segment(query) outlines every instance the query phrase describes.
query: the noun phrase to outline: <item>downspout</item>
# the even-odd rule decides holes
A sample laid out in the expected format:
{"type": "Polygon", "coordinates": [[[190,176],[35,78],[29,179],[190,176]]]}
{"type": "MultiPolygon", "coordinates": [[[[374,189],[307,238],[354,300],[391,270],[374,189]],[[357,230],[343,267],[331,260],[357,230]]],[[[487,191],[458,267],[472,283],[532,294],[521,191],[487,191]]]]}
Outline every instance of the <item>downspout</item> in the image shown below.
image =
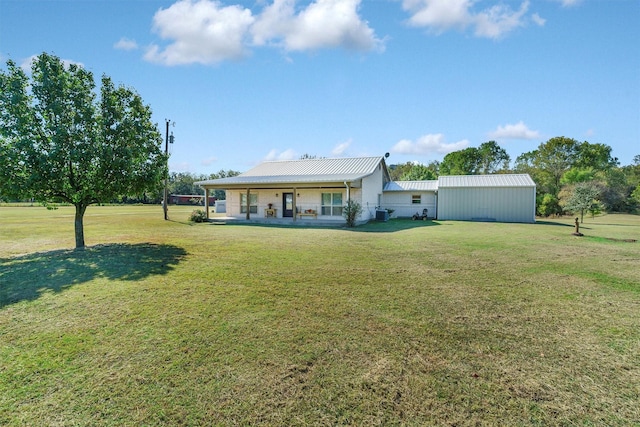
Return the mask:
{"type": "Polygon", "coordinates": [[[350,188],[347,182],[345,181],[344,180],[344,184],[346,188],[347,203],[348,202],[350,201],[350,188]]]}

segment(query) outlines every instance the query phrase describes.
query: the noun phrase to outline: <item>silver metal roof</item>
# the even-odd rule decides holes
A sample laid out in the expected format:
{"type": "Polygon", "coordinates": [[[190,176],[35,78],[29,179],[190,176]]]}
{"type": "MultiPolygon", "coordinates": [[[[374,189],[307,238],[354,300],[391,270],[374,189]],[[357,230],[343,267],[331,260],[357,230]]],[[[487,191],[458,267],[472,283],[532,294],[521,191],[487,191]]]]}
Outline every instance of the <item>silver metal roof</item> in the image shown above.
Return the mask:
{"type": "Polygon", "coordinates": [[[246,172],[234,177],[195,182],[196,185],[222,187],[229,186],[279,184],[306,183],[318,183],[352,181],[358,180],[374,173],[379,164],[383,161],[383,157],[363,157],[357,158],[309,159],[285,161],[268,161],[260,164],[246,172]]]}
{"type": "Polygon", "coordinates": [[[438,187],[438,180],[426,180],[424,181],[392,181],[385,184],[383,191],[437,191],[438,187]]]}
{"type": "Polygon", "coordinates": [[[440,176],[438,179],[438,188],[444,188],[469,187],[535,187],[536,184],[528,174],[497,174],[495,175],[472,175],[450,176],[440,176]]]}

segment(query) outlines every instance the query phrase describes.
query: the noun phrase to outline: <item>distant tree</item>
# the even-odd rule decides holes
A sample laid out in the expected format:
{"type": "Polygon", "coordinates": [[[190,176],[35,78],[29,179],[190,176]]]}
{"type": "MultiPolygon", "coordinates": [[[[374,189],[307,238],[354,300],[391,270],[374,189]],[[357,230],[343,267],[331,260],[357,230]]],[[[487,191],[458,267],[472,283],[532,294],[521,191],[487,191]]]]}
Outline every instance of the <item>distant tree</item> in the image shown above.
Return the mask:
{"type": "Polygon", "coordinates": [[[537,150],[520,155],[516,160],[516,171],[535,170],[536,182],[542,193],[549,193],[557,196],[561,188],[561,180],[563,176],[575,163],[579,142],[573,139],[564,137],[555,137],[540,145],[537,150]]]}
{"type": "Polygon", "coordinates": [[[596,170],[592,168],[583,168],[573,167],[564,173],[560,181],[561,185],[574,184],[580,182],[593,181],[596,177],[596,170]]]}
{"type": "Polygon", "coordinates": [[[392,181],[397,181],[401,180],[402,176],[410,170],[414,164],[413,162],[408,162],[403,164],[393,164],[388,166],[390,177],[392,181]]]}
{"type": "MultiPolygon", "coordinates": [[[[219,172],[210,174],[208,179],[218,179],[231,177],[235,176],[240,175],[241,172],[236,171],[232,170],[226,170],[221,169],[219,172]]],[[[214,194],[215,198],[219,200],[226,200],[226,194],[225,190],[215,189],[214,194]]]]}
{"type": "Polygon", "coordinates": [[[321,159],[324,157],[320,157],[316,155],[313,155],[306,153],[300,156],[300,160],[313,159],[321,159]]]}
{"type": "Polygon", "coordinates": [[[585,169],[590,168],[599,171],[606,171],[618,166],[619,163],[617,158],[611,156],[612,148],[605,144],[594,143],[593,144],[586,141],[577,145],[575,161],[573,167],[585,169]]]}
{"type": "Polygon", "coordinates": [[[560,203],[566,210],[580,214],[580,222],[583,223],[584,212],[595,211],[601,209],[601,204],[598,198],[602,189],[596,182],[581,182],[576,184],[568,186],[561,192],[560,199],[560,203]]]}
{"type": "Polygon", "coordinates": [[[539,197],[538,206],[537,210],[539,215],[546,217],[553,215],[561,214],[563,210],[559,203],[558,197],[547,193],[539,197]]]}
{"type": "Polygon", "coordinates": [[[170,172],[168,185],[170,194],[183,195],[200,195],[204,194],[204,190],[201,187],[194,184],[197,181],[203,180],[207,179],[206,175],[198,175],[186,172],[170,172]]]}
{"type": "Polygon", "coordinates": [[[480,159],[477,148],[473,147],[470,147],[465,149],[449,153],[445,156],[440,166],[440,175],[472,175],[477,173],[479,167],[480,159]]]}
{"type": "Polygon", "coordinates": [[[494,141],[490,141],[481,144],[479,147],[471,147],[458,151],[447,154],[440,165],[440,175],[465,175],[492,174],[509,168],[510,157],[507,152],[503,149],[494,141]]]}
{"type": "Polygon", "coordinates": [[[436,174],[427,166],[420,164],[414,164],[411,168],[404,173],[400,179],[402,181],[412,181],[433,180],[437,179],[436,174]]]}
{"type": "Polygon", "coordinates": [[[123,195],[135,195],[159,188],[167,169],[167,159],[162,150],[162,138],[157,128],[151,121],[151,110],[134,90],[121,86],[116,87],[108,76],[102,76],[99,100],[94,92],[95,84],[92,73],[77,65],[66,66],[58,57],[44,53],[34,60],[30,79],[11,59],[7,63],[7,71],[0,74],[0,192],[10,197],[31,198],[47,206],[57,203],[68,203],[75,206],[75,248],[85,247],[83,218],[88,205],[114,200],[123,195]]]}
{"type": "Polygon", "coordinates": [[[494,141],[489,141],[481,144],[478,148],[479,160],[478,173],[483,174],[492,174],[502,170],[509,170],[510,157],[507,152],[494,141]]]}

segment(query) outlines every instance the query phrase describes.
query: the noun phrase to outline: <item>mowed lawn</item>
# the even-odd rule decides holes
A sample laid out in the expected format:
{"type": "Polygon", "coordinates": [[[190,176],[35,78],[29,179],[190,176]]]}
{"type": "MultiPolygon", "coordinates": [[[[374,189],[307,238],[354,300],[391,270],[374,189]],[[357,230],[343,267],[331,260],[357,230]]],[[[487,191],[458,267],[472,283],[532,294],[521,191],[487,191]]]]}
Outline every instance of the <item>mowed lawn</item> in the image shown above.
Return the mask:
{"type": "Polygon", "coordinates": [[[160,206],[90,207],[85,218],[86,251],[73,251],[73,208],[0,207],[0,426],[162,425],[640,425],[640,216],[618,215],[585,218],[584,237],[573,237],[573,218],[518,224],[393,220],[352,229],[199,224],[186,222],[191,208],[170,207],[171,221],[164,221],[160,206]]]}

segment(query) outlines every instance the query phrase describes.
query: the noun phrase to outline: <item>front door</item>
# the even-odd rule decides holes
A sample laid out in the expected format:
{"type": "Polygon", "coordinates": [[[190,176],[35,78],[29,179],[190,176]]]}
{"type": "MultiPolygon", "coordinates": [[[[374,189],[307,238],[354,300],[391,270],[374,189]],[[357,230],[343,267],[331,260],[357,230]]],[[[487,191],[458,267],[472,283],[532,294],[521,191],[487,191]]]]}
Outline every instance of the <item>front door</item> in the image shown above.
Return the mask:
{"type": "Polygon", "coordinates": [[[283,200],[283,217],[293,217],[293,193],[284,193],[282,194],[283,200]]]}

